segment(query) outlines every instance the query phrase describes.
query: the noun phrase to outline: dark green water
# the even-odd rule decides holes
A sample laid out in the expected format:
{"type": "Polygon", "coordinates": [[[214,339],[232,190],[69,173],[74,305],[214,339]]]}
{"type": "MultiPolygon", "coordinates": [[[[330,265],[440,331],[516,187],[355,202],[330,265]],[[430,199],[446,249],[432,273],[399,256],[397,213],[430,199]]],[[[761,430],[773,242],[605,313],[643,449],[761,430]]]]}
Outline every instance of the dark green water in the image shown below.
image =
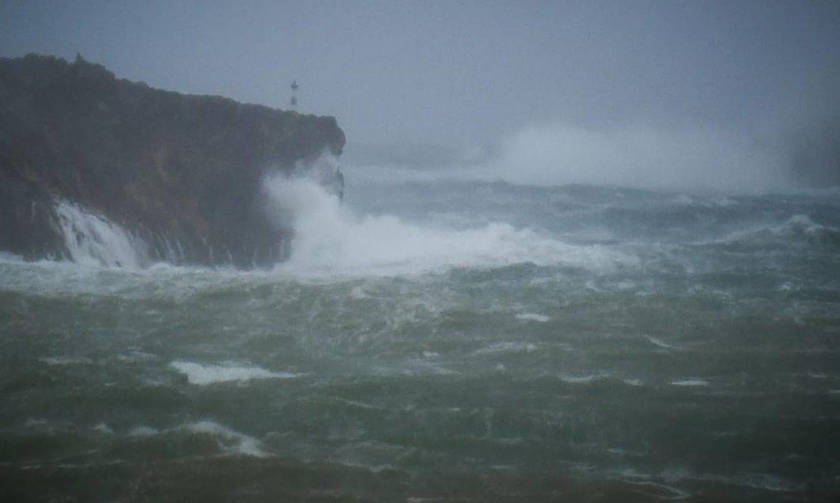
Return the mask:
{"type": "Polygon", "coordinates": [[[157,266],[139,271],[64,263],[24,263],[8,256],[0,265],[0,497],[5,501],[831,501],[840,497],[840,206],[837,194],[705,196],[582,187],[538,188],[505,184],[412,183],[350,187],[345,208],[305,187],[277,187],[305,194],[296,207],[300,232],[292,261],[271,271],[243,272],[157,266]]]}

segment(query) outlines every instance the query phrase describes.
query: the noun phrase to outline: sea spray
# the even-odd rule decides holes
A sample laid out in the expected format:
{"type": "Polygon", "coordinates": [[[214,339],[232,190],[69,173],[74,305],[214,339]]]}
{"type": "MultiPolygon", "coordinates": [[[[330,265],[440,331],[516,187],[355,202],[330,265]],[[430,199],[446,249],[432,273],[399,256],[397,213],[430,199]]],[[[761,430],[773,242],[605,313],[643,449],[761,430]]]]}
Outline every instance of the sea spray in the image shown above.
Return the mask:
{"type": "Polygon", "coordinates": [[[255,379],[290,378],[298,376],[292,373],[271,371],[254,365],[240,364],[233,362],[225,362],[221,364],[203,364],[185,361],[174,361],[170,363],[170,367],[186,376],[190,384],[204,385],[234,381],[242,382],[255,379]]]}
{"type": "Polygon", "coordinates": [[[589,129],[565,123],[556,123],[523,129],[506,140],[498,157],[471,171],[477,179],[499,179],[521,184],[558,185],[576,183],[657,189],[746,193],[758,193],[790,186],[779,153],[753,140],[733,133],[700,129],[664,129],[649,127],[620,127],[601,129],[589,129]]]}
{"type": "Polygon", "coordinates": [[[620,265],[635,265],[637,259],[618,250],[598,245],[572,245],[530,228],[517,228],[505,222],[495,222],[463,228],[412,222],[393,215],[357,215],[351,207],[341,205],[336,197],[308,178],[277,175],[266,179],[264,185],[271,201],[268,207],[280,225],[291,225],[294,229],[290,262],[279,266],[282,271],[319,275],[346,274],[381,275],[422,273],[456,267],[495,267],[523,263],[532,263],[540,265],[559,264],[594,270],[610,270],[620,265]]]}
{"type": "Polygon", "coordinates": [[[111,267],[121,267],[138,270],[147,260],[146,245],[142,240],[131,235],[114,222],[72,203],[61,200],[56,205],[56,216],[64,238],[65,246],[72,260],[78,264],[111,267]]]}

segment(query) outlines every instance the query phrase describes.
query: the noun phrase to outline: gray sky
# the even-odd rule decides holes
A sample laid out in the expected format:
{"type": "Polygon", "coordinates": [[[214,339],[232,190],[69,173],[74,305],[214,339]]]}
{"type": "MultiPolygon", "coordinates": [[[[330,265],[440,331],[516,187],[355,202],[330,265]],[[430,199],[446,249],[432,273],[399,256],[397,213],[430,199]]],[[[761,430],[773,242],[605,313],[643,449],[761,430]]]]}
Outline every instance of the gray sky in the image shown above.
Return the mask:
{"type": "Polygon", "coordinates": [[[33,51],[72,59],[79,51],[87,60],[102,63],[123,78],[146,81],[150,86],[190,93],[223,95],[237,100],[287,108],[291,80],[298,80],[301,112],[335,115],[347,134],[349,151],[356,146],[390,144],[436,144],[460,148],[498,144],[523,129],[558,123],[584,128],[632,127],[692,128],[761,133],[839,102],[833,95],[840,87],[840,1],[644,1],[370,1],[86,1],[0,0],[0,56],[21,56],[33,51]]]}

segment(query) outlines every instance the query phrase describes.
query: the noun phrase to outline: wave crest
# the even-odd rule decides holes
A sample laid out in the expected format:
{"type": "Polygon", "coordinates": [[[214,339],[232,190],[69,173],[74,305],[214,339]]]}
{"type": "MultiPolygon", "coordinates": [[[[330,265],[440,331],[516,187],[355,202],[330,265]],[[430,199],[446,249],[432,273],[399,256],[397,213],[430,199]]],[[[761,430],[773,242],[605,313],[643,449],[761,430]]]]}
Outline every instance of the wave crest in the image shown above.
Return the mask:
{"type": "Polygon", "coordinates": [[[279,222],[291,222],[294,232],[290,261],[278,266],[279,270],[297,273],[320,275],[346,274],[383,275],[420,273],[455,267],[495,267],[528,262],[540,265],[562,265],[599,271],[613,268],[620,264],[635,263],[635,259],[600,245],[581,246],[568,244],[529,228],[517,228],[507,223],[497,222],[465,229],[417,224],[405,221],[393,215],[359,216],[314,182],[304,178],[289,178],[279,175],[266,179],[265,187],[273,202],[272,206],[279,222]]]}

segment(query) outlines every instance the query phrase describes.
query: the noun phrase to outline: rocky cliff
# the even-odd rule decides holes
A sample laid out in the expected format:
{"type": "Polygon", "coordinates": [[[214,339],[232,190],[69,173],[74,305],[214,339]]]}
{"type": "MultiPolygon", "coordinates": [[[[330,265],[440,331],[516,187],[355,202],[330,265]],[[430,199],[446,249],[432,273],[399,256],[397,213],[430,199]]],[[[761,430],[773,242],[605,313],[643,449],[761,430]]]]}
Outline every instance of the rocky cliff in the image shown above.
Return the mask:
{"type": "Polygon", "coordinates": [[[288,172],[325,154],[340,155],[346,138],[333,117],[319,117],[246,104],[215,96],[194,96],[153,89],[144,84],[120,80],[102,66],[78,58],[72,63],[53,57],[31,55],[15,59],[0,59],[0,249],[30,258],[69,258],[67,229],[62,229],[58,208],[62,201],[95,213],[116,224],[144,246],[143,259],[205,264],[231,264],[241,267],[270,264],[283,258],[291,230],[277,225],[265,213],[261,199],[261,180],[271,169],[288,172]]]}

